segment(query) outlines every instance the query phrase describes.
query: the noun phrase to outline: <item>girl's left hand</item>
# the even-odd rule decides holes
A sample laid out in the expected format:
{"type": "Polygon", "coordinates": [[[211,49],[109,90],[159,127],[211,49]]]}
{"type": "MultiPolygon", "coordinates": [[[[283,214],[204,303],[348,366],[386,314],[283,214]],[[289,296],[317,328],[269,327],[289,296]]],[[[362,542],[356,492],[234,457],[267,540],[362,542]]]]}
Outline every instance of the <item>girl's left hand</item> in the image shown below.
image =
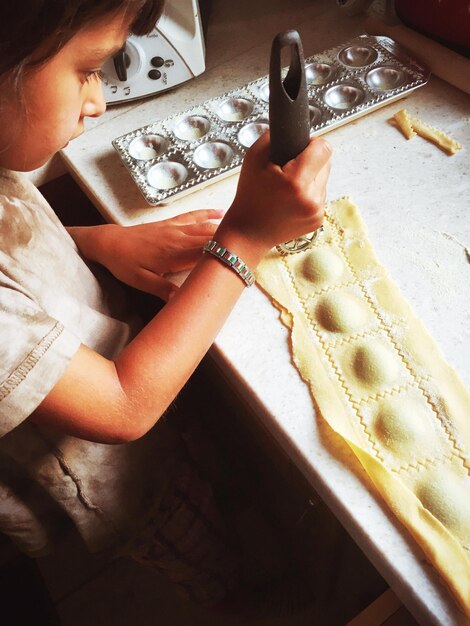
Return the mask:
{"type": "Polygon", "coordinates": [[[208,220],[220,220],[225,211],[209,209],[193,211],[162,221],[126,227],[113,224],[86,228],[68,228],[69,232],[84,256],[105,266],[116,278],[129,285],[167,300],[176,287],[162,276],[166,274],[191,269],[201,256],[203,246],[214,234],[218,224],[208,220]]]}

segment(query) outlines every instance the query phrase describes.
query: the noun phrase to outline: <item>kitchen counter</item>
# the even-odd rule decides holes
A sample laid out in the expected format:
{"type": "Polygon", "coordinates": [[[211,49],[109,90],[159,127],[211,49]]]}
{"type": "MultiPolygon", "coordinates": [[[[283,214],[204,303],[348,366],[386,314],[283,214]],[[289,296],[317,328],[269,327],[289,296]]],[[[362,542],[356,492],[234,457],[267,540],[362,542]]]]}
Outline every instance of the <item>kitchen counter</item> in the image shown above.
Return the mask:
{"type": "MultiPolygon", "coordinates": [[[[466,386],[470,387],[470,226],[469,216],[470,178],[468,151],[470,144],[470,96],[433,77],[427,85],[405,98],[326,134],[335,151],[329,187],[329,199],[350,195],[359,208],[378,256],[439,345],[447,361],[457,370],[466,386]],[[387,120],[402,107],[452,136],[465,146],[451,158],[432,144],[418,137],[409,142],[387,120]]],[[[245,291],[211,350],[211,356],[251,406],[259,418],[348,531],[417,620],[425,626],[469,624],[418,547],[375,492],[351,450],[316,415],[307,388],[291,362],[287,331],[266,296],[256,287],[245,291]]],[[[340,43],[363,31],[364,15],[348,19],[329,0],[239,1],[219,0],[213,3],[207,38],[207,70],[201,77],[167,93],[138,102],[113,107],[99,120],[93,120],[89,131],[73,142],[62,152],[67,167],[107,220],[127,225],[161,219],[198,208],[228,207],[235,192],[238,177],[234,175],[164,207],[148,207],[112,147],[111,140],[138,127],[167,116],[267,74],[272,36],[285,28],[296,28],[301,34],[306,56],[340,43]]]]}

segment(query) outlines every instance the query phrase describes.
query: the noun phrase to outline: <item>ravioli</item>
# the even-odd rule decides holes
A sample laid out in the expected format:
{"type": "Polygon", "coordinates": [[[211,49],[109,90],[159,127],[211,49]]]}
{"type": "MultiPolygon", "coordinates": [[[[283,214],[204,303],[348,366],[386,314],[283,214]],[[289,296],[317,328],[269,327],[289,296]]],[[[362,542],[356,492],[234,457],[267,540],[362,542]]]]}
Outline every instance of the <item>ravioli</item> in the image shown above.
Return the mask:
{"type": "Polygon", "coordinates": [[[368,239],[358,209],[350,199],[344,198],[328,204],[326,215],[326,235],[318,239],[310,249],[297,254],[281,256],[273,249],[262,262],[257,270],[257,282],[264,289],[281,312],[281,319],[291,330],[293,359],[302,377],[308,384],[323,419],[349,443],[387,503],[420,544],[429,560],[436,568],[468,615],[470,611],[470,395],[451,367],[445,362],[437,346],[378,260],[368,239]]]}

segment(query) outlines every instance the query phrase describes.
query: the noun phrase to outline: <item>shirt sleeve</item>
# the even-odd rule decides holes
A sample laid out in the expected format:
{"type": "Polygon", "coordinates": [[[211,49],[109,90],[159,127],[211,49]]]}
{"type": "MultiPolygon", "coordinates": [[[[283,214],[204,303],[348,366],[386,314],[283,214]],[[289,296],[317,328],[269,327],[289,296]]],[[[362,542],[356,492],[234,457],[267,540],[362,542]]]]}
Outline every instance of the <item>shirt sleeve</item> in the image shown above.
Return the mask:
{"type": "Polygon", "coordinates": [[[4,435],[18,425],[32,413],[48,394],[65,371],[71,359],[80,346],[80,340],[59,322],[48,315],[27,295],[17,288],[10,286],[4,282],[0,287],[0,436],[4,435]]]}

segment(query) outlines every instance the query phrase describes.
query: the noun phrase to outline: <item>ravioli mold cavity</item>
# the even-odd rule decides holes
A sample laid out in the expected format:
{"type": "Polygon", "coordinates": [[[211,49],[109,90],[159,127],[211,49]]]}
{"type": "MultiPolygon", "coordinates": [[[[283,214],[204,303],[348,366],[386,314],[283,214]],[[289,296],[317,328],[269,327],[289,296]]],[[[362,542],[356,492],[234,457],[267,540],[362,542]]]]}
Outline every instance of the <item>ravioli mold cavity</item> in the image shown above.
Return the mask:
{"type": "MultiPolygon", "coordinates": [[[[114,139],[112,143],[142,194],[150,205],[166,203],[228,175],[239,171],[246,151],[269,126],[269,81],[266,75],[186,110],[162,119],[151,120],[143,126],[114,139]],[[186,169],[186,175],[179,184],[166,186],[149,184],[148,169],[158,161],[179,161],[186,169]],[[231,151],[230,158],[213,158],[206,144],[225,143],[231,151]],[[151,149],[151,137],[161,137],[159,148],[151,149]]],[[[363,35],[309,57],[304,61],[309,105],[310,136],[319,135],[359,117],[409,93],[427,82],[430,71],[406,55],[397,43],[386,37],[363,35]]]]}

